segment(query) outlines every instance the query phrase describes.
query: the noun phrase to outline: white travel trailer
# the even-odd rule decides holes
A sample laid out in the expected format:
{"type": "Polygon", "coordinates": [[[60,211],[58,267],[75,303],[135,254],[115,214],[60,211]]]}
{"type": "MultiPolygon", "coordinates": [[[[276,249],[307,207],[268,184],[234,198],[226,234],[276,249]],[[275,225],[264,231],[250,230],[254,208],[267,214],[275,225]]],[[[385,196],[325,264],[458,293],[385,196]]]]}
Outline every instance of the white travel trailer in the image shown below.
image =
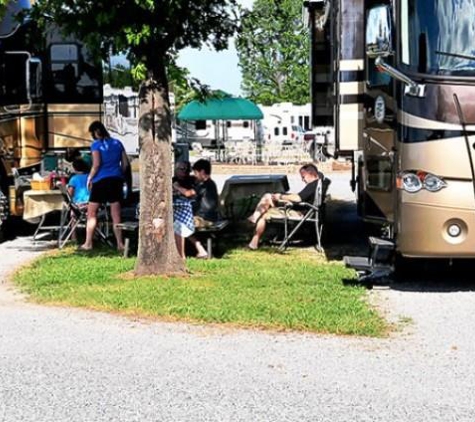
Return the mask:
{"type": "MultiPolygon", "coordinates": [[[[139,150],[138,143],[138,129],[139,107],[139,101],[138,92],[133,91],[131,87],[120,88],[112,88],[109,84],[105,84],[103,88],[104,106],[104,123],[111,135],[117,137],[122,141],[127,152],[132,155],[137,154],[139,150]]],[[[176,136],[175,126],[173,122],[172,129],[172,142],[175,142],[176,136]]],[[[172,110],[174,109],[174,98],[173,93],[170,93],[170,99],[172,110]]]]}
{"type": "Polygon", "coordinates": [[[264,113],[263,126],[264,142],[289,143],[301,143],[303,140],[303,133],[312,129],[311,124],[311,104],[297,105],[285,102],[286,103],[277,103],[270,106],[259,106],[264,113]]]}
{"type": "Polygon", "coordinates": [[[180,122],[178,132],[178,137],[182,142],[195,143],[199,143],[205,148],[218,148],[220,144],[228,141],[232,142],[247,141],[257,141],[262,132],[261,126],[261,122],[257,120],[240,120],[224,121],[202,120],[187,122],[180,122]]]}
{"type": "Polygon", "coordinates": [[[128,153],[138,153],[138,126],[139,106],[138,93],[133,91],[131,87],[126,87],[122,89],[113,88],[108,84],[103,86],[104,104],[104,122],[111,135],[120,139],[123,143],[128,153]]]}

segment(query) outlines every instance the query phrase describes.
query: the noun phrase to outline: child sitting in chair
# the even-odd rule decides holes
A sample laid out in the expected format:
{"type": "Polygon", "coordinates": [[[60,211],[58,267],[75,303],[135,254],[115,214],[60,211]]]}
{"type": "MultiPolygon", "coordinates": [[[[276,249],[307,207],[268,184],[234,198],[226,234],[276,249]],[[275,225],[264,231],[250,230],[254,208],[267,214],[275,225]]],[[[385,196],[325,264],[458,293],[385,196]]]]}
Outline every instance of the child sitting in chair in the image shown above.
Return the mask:
{"type": "MultiPolygon", "coordinates": [[[[75,204],[82,210],[86,210],[89,199],[90,192],[88,191],[87,181],[90,169],[89,165],[81,158],[76,158],[72,163],[73,168],[75,173],[70,179],[68,183],[68,192],[71,198],[71,201],[75,204]]],[[[77,240],[76,232],[73,232],[71,236],[73,240],[77,240]]],[[[76,219],[76,215],[71,211],[71,219],[76,219]]]]}
{"type": "Polygon", "coordinates": [[[73,175],[69,181],[68,186],[68,191],[70,195],[72,200],[75,204],[80,205],[87,204],[89,200],[89,192],[87,184],[87,180],[90,169],[89,165],[82,159],[75,159],[72,164],[74,170],[76,174],[73,175]]]}

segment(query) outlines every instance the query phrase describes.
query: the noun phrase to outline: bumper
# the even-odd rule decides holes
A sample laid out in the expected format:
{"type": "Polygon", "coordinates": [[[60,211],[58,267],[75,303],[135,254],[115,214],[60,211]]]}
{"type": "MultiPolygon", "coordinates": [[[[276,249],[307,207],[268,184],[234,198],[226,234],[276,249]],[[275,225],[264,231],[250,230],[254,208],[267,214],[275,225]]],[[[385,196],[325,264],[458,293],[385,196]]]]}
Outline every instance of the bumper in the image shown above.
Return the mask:
{"type": "Polygon", "coordinates": [[[475,210],[455,208],[450,208],[432,205],[426,205],[410,203],[403,203],[400,207],[397,243],[397,250],[404,256],[426,258],[475,258],[475,210]],[[460,228],[460,234],[456,236],[450,235],[448,229],[454,224],[460,228]]]}

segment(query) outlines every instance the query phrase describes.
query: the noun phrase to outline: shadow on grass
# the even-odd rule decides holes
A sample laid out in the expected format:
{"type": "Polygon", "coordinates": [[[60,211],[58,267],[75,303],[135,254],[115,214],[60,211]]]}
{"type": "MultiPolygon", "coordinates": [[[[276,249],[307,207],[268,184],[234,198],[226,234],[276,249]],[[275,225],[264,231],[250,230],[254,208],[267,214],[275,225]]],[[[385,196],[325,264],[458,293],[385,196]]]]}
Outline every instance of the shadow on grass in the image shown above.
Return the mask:
{"type": "MultiPolygon", "coordinates": [[[[358,217],[356,211],[356,205],[354,201],[331,200],[326,204],[326,217],[323,229],[322,244],[326,258],[330,260],[342,260],[345,255],[367,255],[367,240],[369,233],[368,228],[358,217]]],[[[245,220],[234,222],[221,234],[215,243],[214,256],[219,259],[229,250],[246,247],[252,237],[254,226],[245,220]]],[[[283,237],[284,229],[283,224],[274,223],[267,226],[262,242],[262,246],[270,250],[277,249],[283,237]]],[[[316,245],[314,227],[310,224],[303,227],[290,243],[289,248],[310,248],[316,245]]],[[[192,257],[195,252],[189,247],[186,252],[192,257]]]]}

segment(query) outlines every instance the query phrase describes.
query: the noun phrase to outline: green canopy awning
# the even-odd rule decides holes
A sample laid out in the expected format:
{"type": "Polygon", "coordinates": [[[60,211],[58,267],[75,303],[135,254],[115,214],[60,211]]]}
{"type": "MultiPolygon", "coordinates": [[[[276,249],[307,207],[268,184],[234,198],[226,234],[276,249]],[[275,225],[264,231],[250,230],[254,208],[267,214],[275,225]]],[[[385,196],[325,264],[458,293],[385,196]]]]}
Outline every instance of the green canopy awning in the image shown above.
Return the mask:
{"type": "Polygon", "coordinates": [[[222,98],[216,98],[210,99],[205,102],[193,101],[184,106],[178,115],[178,119],[183,121],[210,120],[258,120],[263,118],[263,113],[257,105],[251,101],[243,98],[226,97],[222,98]]]}

